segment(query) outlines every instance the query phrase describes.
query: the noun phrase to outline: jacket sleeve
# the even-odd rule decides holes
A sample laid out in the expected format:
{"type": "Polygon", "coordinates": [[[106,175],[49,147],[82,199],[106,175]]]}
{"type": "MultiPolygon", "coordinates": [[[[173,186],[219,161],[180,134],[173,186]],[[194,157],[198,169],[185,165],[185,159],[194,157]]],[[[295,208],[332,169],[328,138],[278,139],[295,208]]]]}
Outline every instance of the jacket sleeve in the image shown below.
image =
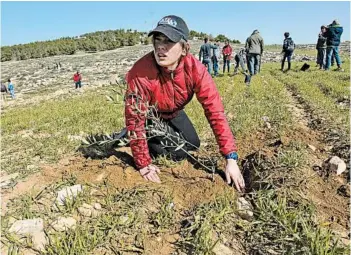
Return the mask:
{"type": "Polygon", "coordinates": [[[194,88],[198,101],[202,104],[207,119],[212,129],[219,147],[221,154],[225,156],[226,155],[237,150],[235,143],[234,137],[229,126],[229,124],[224,113],[224,108],[218,91],[215,84],[210,75],[207,71],[204,66],[197,65],[196,70],[197,72],[195,82],[195,88],[194,88]]]}
{"type": "Polygon", "coordinates": [[[263,54],[264,48],[264,41],[262,37],[261,42],[261,54],[263,54]]]}
{"type": "Polygon", "coordinates": [[[202,45],[200,48],[199,57],[200,62],[201,61],[203,49],[202,45]]]}
{"type": "Polygon", "coordinates": [[[149,165],[152,161],[150,156],[146,138],[145,124],[146,120],[146,114],[147,108],[145,102],[148,100],[147,91],[140,86],[137,78],[129,79],[127,73],[126,79],[128,84],[126,93],[125,98],[125,116],[126,126],[129,134],[130,144],[131,149],[135,164],[138,169],[144,168],[149,165]],[[136,107],[139,109],[137,111],[136,107]]]}
{"type": "Polygon", "coordinates": [[[249,50],[249,38],[246,39],[245,48],[245,50],[248,54],[249,50]]]}

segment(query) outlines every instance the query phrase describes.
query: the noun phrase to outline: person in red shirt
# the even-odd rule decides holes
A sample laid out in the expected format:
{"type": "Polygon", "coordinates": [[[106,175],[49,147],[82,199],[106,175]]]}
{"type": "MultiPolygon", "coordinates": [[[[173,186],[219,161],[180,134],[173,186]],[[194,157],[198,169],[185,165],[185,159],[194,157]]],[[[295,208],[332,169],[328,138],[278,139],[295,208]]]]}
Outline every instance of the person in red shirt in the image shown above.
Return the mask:
{"type": "Polygon", "coordinates": [[[225,69],[227,65],[228,74],[230,70],[230,61],[232,57],[232,49],[230,45],[228,39],[225,43],[225,45],[222,50],[223,58],[223,73],[225,73],[225,69]]]}
{"type": "Polygon", "coordinates": [[[78,72],[80,71],[78,71],[74,74],[73,79],[75,83],[75,88],[77,89],[78,87],[81,88],[81,80],[82,78],[80,73],[78,72]]]}
{"type": "Polygon", "coordinates": [[[224,112],[224,108],[218,91],[212,78],[202,63],[189,53],[190,46],[188,42],[189,30],[183,19],[177,16],[170,15],[161,19],[155,29],[150,32],[148,36],[152,36],[153,45],[154,49],[136,62],[126,75],[127,89],[125,97],[125,119],[130,141],[130,145],[135,164],[142,176],[147,180],[154,182],[160,182],[159,173],[160,169],[152,163],[152,158],[161,155],[167,155],[176,160],[181,160],[187,157],[186,151],[196,150],[200,145],[200,141],[195,129],[183,109],[191,100],[194,94],[202,105],[205,114],[215,135],[221,153],[226,160],[225,174],[228,184],[233,181],[238,191],[244,191],[245,183],[237,163],[238,157],[235,141],[224,112]],[[135,111],[136,102],[139,109],[148,109],[148,104],[156,107],[158,115],[170,134],[179,134],[187,143],[180,149],[176,150],[176,146],[164,146],[165,144],[174,145],[178,142],[164,136],[147,136],[152,128],[152,122],[143,111],[135,111]],[[136,98],[144,100],[138,102],[136,98]]]}

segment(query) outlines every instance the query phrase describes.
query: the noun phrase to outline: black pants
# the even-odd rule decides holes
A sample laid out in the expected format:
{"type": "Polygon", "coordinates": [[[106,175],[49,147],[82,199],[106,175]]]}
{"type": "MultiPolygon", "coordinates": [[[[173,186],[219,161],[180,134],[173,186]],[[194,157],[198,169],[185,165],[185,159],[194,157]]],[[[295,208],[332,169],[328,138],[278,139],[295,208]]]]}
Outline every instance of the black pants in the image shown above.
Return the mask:
{"type": "MultiPolygon", "coordinates": [[[[196,150],[200,145],[200,141],[198,136],[191,122],[185,112],[182,109],[175,118],[168,120],[162,120],[166,125],[170,135],[172,135],[171,137],[157,136],[152,138],[148,140],[148,145],[151,156],[155,158],[160,155],[165,155],[176,161],[185,159],[187,157],[187,153],[184,151],[189,151],[196,150]],[[184,140],[188,142],[181,149],[175,150],[184,140]],[[181,136],[180,143],[177,138],[177,137],[181,136]],[[176,134],[178,132],[179,136],[176,134]]],[[[149,122],[146,124],[150,127],[153,123],[149,122]]]]}

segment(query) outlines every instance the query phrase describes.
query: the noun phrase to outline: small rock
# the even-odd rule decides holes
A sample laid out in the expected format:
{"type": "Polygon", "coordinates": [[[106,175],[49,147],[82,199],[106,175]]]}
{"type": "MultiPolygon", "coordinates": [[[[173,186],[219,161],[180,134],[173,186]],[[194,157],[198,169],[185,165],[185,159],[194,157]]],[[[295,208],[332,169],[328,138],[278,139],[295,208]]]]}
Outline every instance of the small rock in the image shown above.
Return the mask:
{"type": "Polygon", "coordinates": [[[316,147],[312,145],[308,144],[308,146],[314,153],[316,151],[316,147]]]}
{"type": "Polygon", "coordinates": [[[234,253],[234,251],[228,247],[223,244],[219,242],[217,242],[217,243],[214,247],[212,251],[215,255],[233,255],[234,253]]]}
{"type": "Polygon", "coordinates": [[[76,225],[76,219],[75,219],[71,217],[60,217],[52,223],[51,222],[51,226],[55,229],[54,230],[59,232],[66,231],[69,229],[74,228],[76,225]]]}
{"type": "Polygon", "coordinates": [[[5,176],[1,177],[1,185],[3,182],[10,181],[17,178],[19,175],[19,173],[15,173],[5,176]]]}
{"type": "Polygon", "coordinates": [[[129,221],[129,217],[127,216],[123,216],[119,217],[119,220],[120,224],[125,224],[129,221]]]}
{"type": "Polygon", "coordinates": [[[60,160],[60,164],[65,165],[63,166],[68,166],[70,164],[70,160],[67,158],[63,158],[65,159],[60,160]]]}
{"type": "Polygon", "coordinates": [[[82,185],[78,184],[73,186],[67,187],[66,187],[63,189],[59,191],[58,190],[58,195],[56,200],[59,205],[64,205],[66,198],[72,199],[76,197],[82,190],[82,185]]]}
{"type": "Polygon", "coordinates": [[[78,212],[82,215],[86,217],[96,217],[100,215],[100,212],[94,209],[95,208],[91,205],[85,203],[80,207],[78,208],[78,212]]]}
{"type": "Polygon", "coordinates": [[[96,204],[95,202],[94,207],[96,210],[101,210],[102,209],[101,204],[97,203],[96,204]]]}
{"type": "Polygon", "coordinates": [[[44,232],[45,231],[39,231],[41,232],[36,232],[32,234],[33,247],[38,250],[43,251],[45,250],[45,245],[46,245],[48,241],[47,242],[46,236],[44,232]]]}
{"type": "Polygon", "coordinates": [[[43,220],[39,218],[37,218],[35,219],[19,220],[15,221],[13,225],[10,227],[9,232],[15,233],[18,234],[23,234],[23,235],[27,234],[31,234],[31,233],[43,231],[44,227],[43,220]]]}
{"type": "Polygon", "coordinates": [[[82,216],[89,217],[93,216],[92,215],[92,210],[87,208],[81,207],[80,208],[79,206],[78,211],[82,216]]]}
{"type": "Polygon", "coordinates": [[[338,157],[337,156],[333,156],[329,161],[329,168],[330,172],[336,173],[336,175],[340,175],[342,173],[346,170],[346,166],[345,162],[338,157]]]}
{"type": "Polygon", "coordinates": [[[240,197],[237,202],[238,213],[240,217],[244,219],[249,221],[253,219],[253,213],[251,209],[252,208],[251,204],[242,197],[240,197]]]}

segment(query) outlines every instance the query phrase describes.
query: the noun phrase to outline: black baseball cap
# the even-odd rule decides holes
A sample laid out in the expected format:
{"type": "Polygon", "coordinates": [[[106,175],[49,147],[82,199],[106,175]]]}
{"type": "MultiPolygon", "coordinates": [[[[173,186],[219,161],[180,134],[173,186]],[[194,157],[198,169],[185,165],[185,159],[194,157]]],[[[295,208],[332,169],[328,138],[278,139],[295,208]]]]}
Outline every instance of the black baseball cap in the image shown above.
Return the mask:
{"type": "Polygon", "coordinates": [[[158,23],[156,28],[149,33],[148,36],[150,36],[153,34],[158,32],[163,34],[169,38],[170,40],[174,42],[178,42],[182,39],[186,40],[187,42],[189,35],[189,30],[184,20],[181,18],[177,16],[173,15],[169,15],[164,17],[158,22],[158,23]]]}

